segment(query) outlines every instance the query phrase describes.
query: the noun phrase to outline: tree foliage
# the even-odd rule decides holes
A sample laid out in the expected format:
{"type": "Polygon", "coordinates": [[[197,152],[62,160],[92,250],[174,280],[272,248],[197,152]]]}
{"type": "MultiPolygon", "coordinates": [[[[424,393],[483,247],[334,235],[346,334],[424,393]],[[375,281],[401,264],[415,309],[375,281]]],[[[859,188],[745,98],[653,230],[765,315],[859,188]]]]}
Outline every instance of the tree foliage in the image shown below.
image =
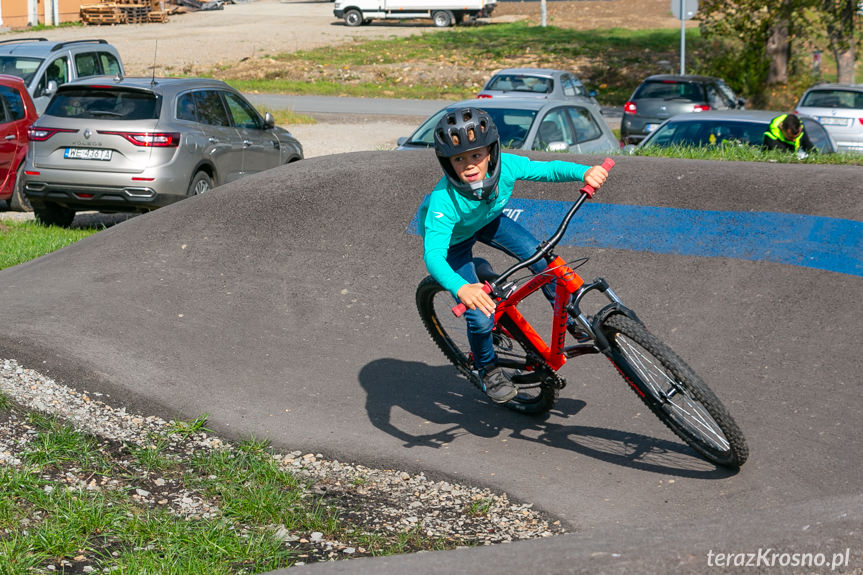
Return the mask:
{"type": "Polygon", "coordinates": [[[790,77],[809,74],[810,53],[815,49],[829,50],[836,61],[839,82],[853,82],[859,33],[855,33],[855,24],[859,17],[856,11],[856,0],[701,0],[696,17],[700,24],[701,35],[707,43],[711,70],[727,78],[741,93],[757,101],[770,86],[789,83],[790,77]]]}

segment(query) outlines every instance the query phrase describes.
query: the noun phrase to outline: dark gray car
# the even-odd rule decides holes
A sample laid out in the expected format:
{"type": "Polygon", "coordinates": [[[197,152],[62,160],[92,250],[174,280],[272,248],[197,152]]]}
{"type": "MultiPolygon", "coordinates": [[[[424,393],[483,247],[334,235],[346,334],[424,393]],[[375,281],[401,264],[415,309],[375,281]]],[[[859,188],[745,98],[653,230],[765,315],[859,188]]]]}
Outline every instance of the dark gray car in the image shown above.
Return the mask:
{"type": "Polygon", "coordinates": [[[62,85],[44,113],[29,129],[30,146],[25,173],[24,190],[39,220],[46,224],[69,225],[77,211],[94,210],[105,212],[142,212],[158,208],[242,177],[303,158],[302,145],[286,130],[275,125],[271,114],[261,115],[240,93],[221,81],[204,79],[158,78],[117,78],[102,77],[62,85]]]}
{"type": "Polygon", "coordinates": [[[642,140],[664,121],[677,114],[713,110],[736,109],[744,108],[745,104],[722,79],[708,76],[663,74],[650,76],[643,81],[625,104],[620,133],[623,144],[635,144],[642,140]]]}

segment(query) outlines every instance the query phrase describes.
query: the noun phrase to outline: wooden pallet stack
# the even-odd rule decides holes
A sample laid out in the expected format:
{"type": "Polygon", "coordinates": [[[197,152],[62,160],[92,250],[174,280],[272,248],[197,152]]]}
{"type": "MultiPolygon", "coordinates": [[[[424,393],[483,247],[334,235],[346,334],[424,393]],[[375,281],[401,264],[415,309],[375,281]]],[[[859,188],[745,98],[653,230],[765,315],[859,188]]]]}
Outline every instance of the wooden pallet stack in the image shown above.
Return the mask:
{"type": "Polygon", "coordinates": [[[113,0],[115,1],[81,5],[80,12],[81,19],[84,24],[114,24],[160,22],[168,22],[168,12],[165,7],[163,0],[113,0]]]}
{"type": "Polygon", "coordinates": [[[117,4],[99,3],[101,4],[82,5],[80,9],[80,16],[83,23],[88,25],[93,24],[99,25],[106,24],[122,24],[126,23],[126,16],[119,8],[117,4]]]}

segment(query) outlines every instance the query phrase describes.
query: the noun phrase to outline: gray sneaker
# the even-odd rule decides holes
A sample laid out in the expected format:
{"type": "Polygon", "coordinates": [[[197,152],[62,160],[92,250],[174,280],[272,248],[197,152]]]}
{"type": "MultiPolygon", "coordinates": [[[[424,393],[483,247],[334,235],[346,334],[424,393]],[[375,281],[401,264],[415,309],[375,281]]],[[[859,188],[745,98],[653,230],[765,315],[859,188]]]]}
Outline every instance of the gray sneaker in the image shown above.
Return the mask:
{"type": "Polygon", "coordinates": [[[506,403],[516,396],[518,392],[514,385],[507,379],[501,368],[495,366],[486,371],[482,379],[483,389],[489,398],[496,403],[506,403]]]}

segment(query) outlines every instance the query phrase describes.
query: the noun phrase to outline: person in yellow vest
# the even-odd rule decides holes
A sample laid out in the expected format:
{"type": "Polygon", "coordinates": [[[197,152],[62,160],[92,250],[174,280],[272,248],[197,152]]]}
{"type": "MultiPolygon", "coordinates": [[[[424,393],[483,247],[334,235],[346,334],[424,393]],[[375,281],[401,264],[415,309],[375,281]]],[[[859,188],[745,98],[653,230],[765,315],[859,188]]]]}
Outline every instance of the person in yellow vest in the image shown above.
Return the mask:
{"type": "Polygon", "coordinates": [[[795,152],[801,151],[808,153],[817,150],[804,130],[800,118],[794,114],[783,114],[773,119],[768,129],[763,135],[762,148],[766,150],[777,150],[795,152]]]}

